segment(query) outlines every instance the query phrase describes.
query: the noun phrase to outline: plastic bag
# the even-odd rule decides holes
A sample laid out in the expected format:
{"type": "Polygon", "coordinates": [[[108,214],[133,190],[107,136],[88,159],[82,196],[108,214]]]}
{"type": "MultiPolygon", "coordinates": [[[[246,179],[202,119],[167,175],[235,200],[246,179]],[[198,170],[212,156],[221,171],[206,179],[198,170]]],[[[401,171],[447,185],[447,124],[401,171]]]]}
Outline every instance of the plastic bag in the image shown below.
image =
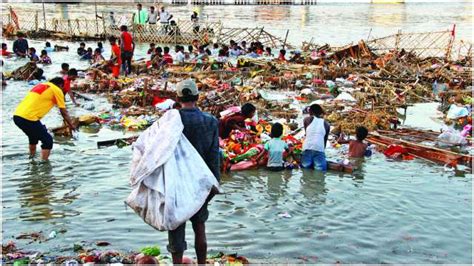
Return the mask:
{"type": "Polygon", "coordinates": [[[454,104],[452,104],[449,109],[447,114],[447,118],[450,119],[455,119],[467,116],[469,115],[469,112],[467,108],[463,107],[459,107],[454,104]]]}
{"type": "Polygon", "coordinates": [[[452,129],[449,129],[443,132],[438,136],[439,144],[442,145],[452,144],[453,145],[463,145],[467,144],[466,138],[461,135],[461,132],[456,131],[452,129]]]}
{"type": "Polygon", "coordinates": [[[133,146],[133,157],[131,167],[130,182],[132,186],[132,191],[126,202],[146,223],[158,230],[173,230],[191,218],[203,206],[213,186],[219,189],[219,184],[213,174],[197,151],[182,133],[183,127],[178,110],[170,110],[163,115],[160,120],[142,133],[133,146]]]}

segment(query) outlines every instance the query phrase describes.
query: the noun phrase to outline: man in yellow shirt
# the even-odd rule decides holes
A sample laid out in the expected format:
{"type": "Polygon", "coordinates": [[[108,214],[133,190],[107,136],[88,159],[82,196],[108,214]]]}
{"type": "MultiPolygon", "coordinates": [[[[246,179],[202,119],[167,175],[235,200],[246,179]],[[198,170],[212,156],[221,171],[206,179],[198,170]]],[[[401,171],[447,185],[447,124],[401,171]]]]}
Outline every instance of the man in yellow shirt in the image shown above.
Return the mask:
{"type": "Polygon", "coordinates": [[[64,85],[64,80],[57,76],[48,82],[37,84],[32,89],[17,107],[13,117],[14,123],[29,137],[29,146],[30,156],[34,156],[36,153],[36,148],[38,141],[42,142],[41,149],[42,147],[41,156],[43,160],[48,160],[53,144],[53,138],[48,132],[46,128],[40,121],[55,105],[59,108],[61,114],[71,129],[75,130],[75,127],[72,122],[65,107],[63,87],[64,85]]]}

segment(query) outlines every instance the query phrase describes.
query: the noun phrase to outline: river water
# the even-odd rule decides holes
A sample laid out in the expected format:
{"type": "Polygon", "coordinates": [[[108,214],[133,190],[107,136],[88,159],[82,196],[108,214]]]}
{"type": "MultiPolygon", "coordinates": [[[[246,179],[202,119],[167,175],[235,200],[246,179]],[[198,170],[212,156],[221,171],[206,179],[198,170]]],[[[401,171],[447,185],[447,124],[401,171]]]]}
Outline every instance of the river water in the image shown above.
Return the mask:
{"type": "MultiPolygon", "coordinates": [[[[303,170],[272,173],[262,170],[246,171],[223,176],[222,185],[227,194],[215,198],[210,206],[210,218],[207,224],[209,252],[222,251],[228,253],[237,252],[250,258],[254,261],[279,262],[333,263],[338,262],[349,263],[472,263],[472,175],[462,172],[451,172],[442,166],[418,160],[400,162],[386,159],[380,152],[362,162],[361,170],[354,175],[331,172],[324,174],[303,170]],[[279,217],[287,211],[291,218],[279,217]]],[[[3,244],[23,232],[42,231],[46,236],[52,231],[62,232],[55,238],[43,243],[29,243],[24,240],[15,240],[21,248],[55,254],[71,254],[73,245],[82,241],[91,246],[97,241],[109,241],[112,245],[106,249],[135,250],[148,245],[159,245],[165,250],[167,234],[156,231],[142,222],[130,209],[126,209],[123,202],[129,193],[128,176],[131,147],[96,149],[96,142],[132,134],[103,128],[99,133],[81,132],[76,140],[57,140],[49,163],[41,163],[38,158],[31,160],[27,154],[27,139],[11,120],[15,107],[30,88],[25,82],[10,81],[7,87],[2,90],[2,149],[3,153],[2,198],[3,244]]],[[[436,103],[409,108],[406,124],[440,129],[437,120],[436,103]]],[[[43,68],[49,79],[57,75],[61,62],[68,62],[73,67],[83,69],[88,65],[79,61],[75,53],[78,43],[52,42],[70,46],[72,51],[51,54],[54,64],[43,68]]],[[[348,27],[366,23],[369,18],[357,16],[357,12],[341,19],[348,27]]],[[[58,112],[53,110],[43,121],[49,128],[61,124],[58,112]]],[[[24,64],[24,60],[6,59],[5,72],[24,64]]],[[[188,250],[185,255],[194,256],[192,229],[188,226],[188,250]]],[[[415,11],[405,6],[405,24],[410,28],[415,11]]],[[[454,18],[465,18],[465,6],[460,6],[458,11],[444,15],[454,18]]],[[[107,108],[106,100],[94,96],[97,109],[107,108]]],[[[68,108],[76,115],[88,112],[68,104],[68,108]]],[[[242,7],[224,7],[222,13],[229,14],[229,9],[239,11],[242,7]]],[[[144,55],[145,46],[140,46],[137,58],[144,55]]],[[[340,151],[328,150],[329,157],[335,157],[340,151]]],[[[42,42],[31,41],[33,47],[42,48],[42,42]]],[[[368,5],[357,6],[353,9],[372,9],[368,5]]],[[[249,20],[243,13],[237,13],[239,17],[249,20]]],[[[290,23],[280,22],[291,27],[299,27],[290,23]]],[[[422,14],[436,13],[425,9],[422,14]]],[[[285,7],[291,11],[301,7],[285,7]]],[[[297,19],[289,11],[290,20],[297,19]]],[[[334,35],[325,40],[339,39],[334,35]]],[[[205,7],[215,12],[216,7],[205,7]]],[[[253,13],[257,13],[257,7],[252,7],[253,13]]],[[[106,58],[110,48],[106,45],[106,58]]],[[[346,11],[352,8],[342,5],[346,11]]]]}

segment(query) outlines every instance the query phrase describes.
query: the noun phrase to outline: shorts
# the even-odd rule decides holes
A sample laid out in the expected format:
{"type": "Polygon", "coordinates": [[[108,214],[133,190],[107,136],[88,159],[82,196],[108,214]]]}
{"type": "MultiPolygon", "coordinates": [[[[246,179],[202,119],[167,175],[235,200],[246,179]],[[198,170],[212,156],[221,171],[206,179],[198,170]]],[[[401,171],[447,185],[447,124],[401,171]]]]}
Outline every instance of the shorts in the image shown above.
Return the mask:
{"type": "Polygon", "coordinates": [[[53,138],[48,132],[45,126],[39,121],[31,121],[18,116],[14,116],[13,119],[15,124],[28,136],[30,145],[36,145],[40,141],[42,142],[41,149],[51,150],[53,146],[53,138]]]}
{"type": "Polygon", "coordinates": [[[327,163],[325,155],[325,153],[323,152],[311,150],[304,150],[302,154],[301,163],[302,167],[305,168],[312,168],[316,170],[323,171],[327,171],[327,163]]]}
{"type": "MultiPolygon", "coordinates": [[[[185,230],[186,222],[174,230],[168,232],[168,239],[169,245],[168,243],[167,250],[171,253],[179,253],[184,252],[187,248],[187,244],[185,240],[185,230]]],[[[210,196],[201,208],[195,215],[191,217],[190,221],[194,224],[199,223],[205,223],[209,216],[208,207],[208,203],[212,197],[210,196]]]]}
{"type": "Polygon", "coordinates": [[[267,166],[267,170],[276,172],[285,170],[285,167],[283,166],[267,166]]]}

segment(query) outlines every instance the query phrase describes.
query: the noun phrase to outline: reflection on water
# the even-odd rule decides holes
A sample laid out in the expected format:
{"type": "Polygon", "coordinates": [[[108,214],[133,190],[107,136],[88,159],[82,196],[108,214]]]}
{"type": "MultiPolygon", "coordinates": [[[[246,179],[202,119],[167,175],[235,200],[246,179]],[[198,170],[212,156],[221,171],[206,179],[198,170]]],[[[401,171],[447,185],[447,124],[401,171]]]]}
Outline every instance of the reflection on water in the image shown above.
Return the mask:
{"type": "Polygon", "coordinates": [[[26,221],[31,221],[46,220],[56,218],[63,218],[67,216],[78,216],[79,212],[71,210],[65,210],[65,207],[73,202],[79,196],[74,193],[77,187],[70,188],[67,184],[67,180],[61,180],[53,174],[53,165],[49,162],[41,162],[31,161],[28,165],[28,170],[22,177],[18,177],[18,193],[21,209],[19,218],[26,221]]]}
{"type": "Polygon", "coordinates": [[[370,5],[368,11],[368,21],[372,24],[380,26],[391,26],[404,25],[407,21],[407,13],[406,11],[407,5],[403,4],[399,4],[395,5],[388,5],[394,8],[388,8],[387,5],[370,5]]]}

